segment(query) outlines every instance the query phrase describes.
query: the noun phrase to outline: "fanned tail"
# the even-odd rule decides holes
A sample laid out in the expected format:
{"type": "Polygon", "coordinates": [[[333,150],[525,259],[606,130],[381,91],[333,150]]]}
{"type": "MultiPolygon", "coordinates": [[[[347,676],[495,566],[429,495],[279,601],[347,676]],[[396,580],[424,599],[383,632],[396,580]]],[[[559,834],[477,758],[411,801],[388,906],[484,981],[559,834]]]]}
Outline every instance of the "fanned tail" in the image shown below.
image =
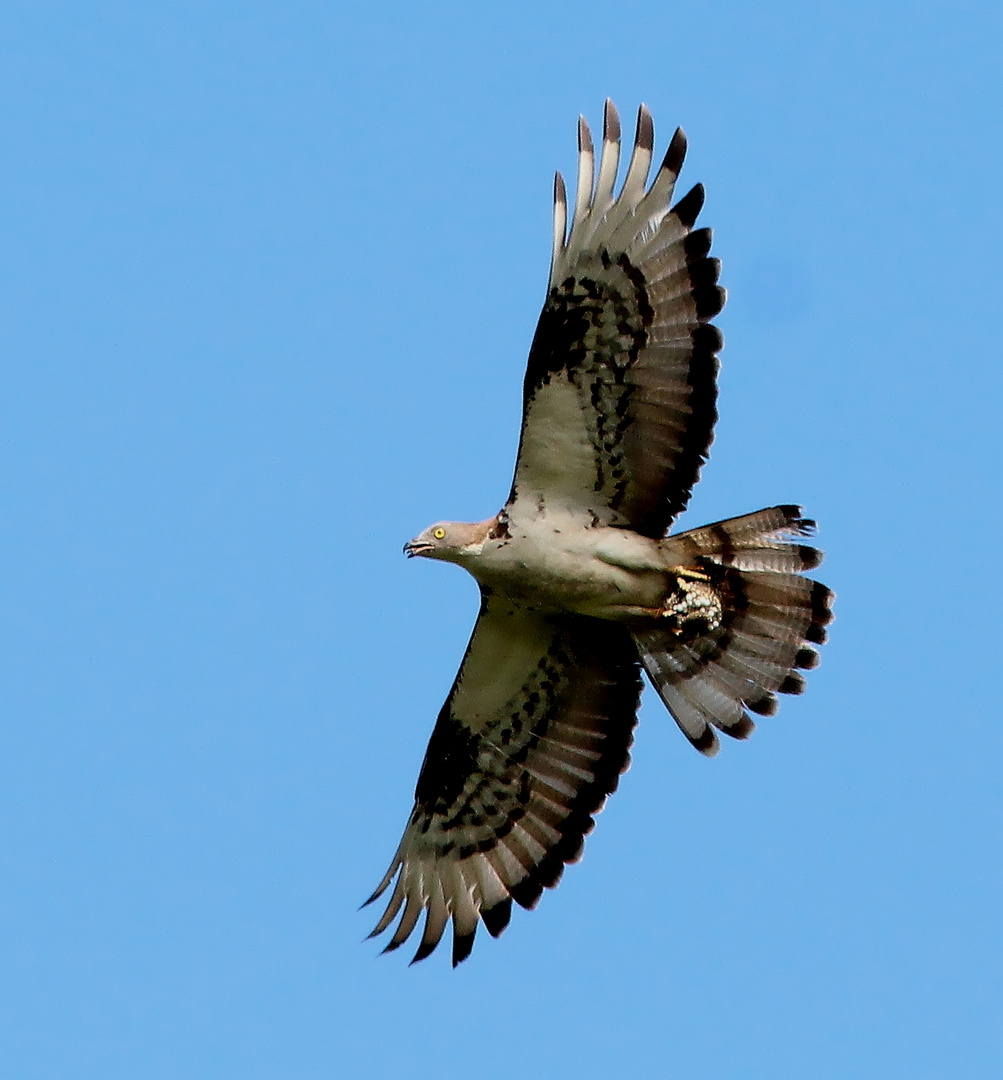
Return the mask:
{"type": "Polygon", "coordinates": [[[672,536],[662,542],[667,561],[673,568],[673,584],[657,623],[634,626],[633,633],[647,674],[687,738],[703,753],[712,757],[720,749],[715,728],[737,738],[747,738],[755,726],[748,712],[772,716],[778,709],[777,693],[800,694],[806,685],[800,671],[818,666],[818,652],[810,646],[825,642],[833,595],[827,587],[800,574],[820,564],[821,552],[796,541],[813,533],[815,523],[802,517],[800,507],[783,505],[672,536]]]}

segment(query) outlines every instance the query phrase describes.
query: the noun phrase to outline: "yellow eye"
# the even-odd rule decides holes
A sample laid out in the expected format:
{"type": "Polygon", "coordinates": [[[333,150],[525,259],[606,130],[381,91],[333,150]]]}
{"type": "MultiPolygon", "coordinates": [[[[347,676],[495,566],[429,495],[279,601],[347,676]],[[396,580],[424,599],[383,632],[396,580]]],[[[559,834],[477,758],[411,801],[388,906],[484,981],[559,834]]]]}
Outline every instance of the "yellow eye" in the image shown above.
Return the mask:
{"type": "Polygon", "coordinates": [[[433,530],[433,537],[438,540],[443,539],[446,535],[446,531],[443,527],[438,527],[433,530]]]}

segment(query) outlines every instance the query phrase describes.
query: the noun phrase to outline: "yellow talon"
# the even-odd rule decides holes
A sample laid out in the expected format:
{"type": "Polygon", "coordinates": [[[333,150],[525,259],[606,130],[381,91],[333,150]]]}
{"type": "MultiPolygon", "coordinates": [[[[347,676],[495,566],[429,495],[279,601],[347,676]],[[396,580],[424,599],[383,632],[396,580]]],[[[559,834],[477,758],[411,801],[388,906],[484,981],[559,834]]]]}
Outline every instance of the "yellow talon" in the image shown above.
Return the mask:
{"type": "Polygon", "coordinates": [[[682,568],[672,571],[678,577],[685,578],[702,582],[709,583],[711,579],[710,576],[700,571],[682,568]]]}

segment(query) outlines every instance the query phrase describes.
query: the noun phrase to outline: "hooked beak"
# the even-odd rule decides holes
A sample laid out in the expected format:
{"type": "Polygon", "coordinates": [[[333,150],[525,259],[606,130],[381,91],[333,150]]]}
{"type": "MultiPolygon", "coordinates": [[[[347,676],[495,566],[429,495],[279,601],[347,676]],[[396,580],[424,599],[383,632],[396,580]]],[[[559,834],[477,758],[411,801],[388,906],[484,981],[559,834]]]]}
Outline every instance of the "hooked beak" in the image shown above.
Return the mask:
{"type": "Polygon", "coordinates": [[[421,555],[432,549],[434,545],[430,543],[414,539],[407,542],[403,548],[403,553],[409,558],[421,555]]]}

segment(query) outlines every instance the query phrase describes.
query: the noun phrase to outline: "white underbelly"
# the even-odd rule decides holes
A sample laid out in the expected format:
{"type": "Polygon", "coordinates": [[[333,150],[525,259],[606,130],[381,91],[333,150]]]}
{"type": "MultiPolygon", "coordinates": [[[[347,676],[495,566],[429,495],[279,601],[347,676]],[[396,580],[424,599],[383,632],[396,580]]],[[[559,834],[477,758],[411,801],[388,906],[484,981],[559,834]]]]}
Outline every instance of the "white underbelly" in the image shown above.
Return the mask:
{"type": "Polygon", "coordinates": [[[485,548],[476,565],[468,567],[478,580],[500,593],[525,601],[543,610],[572,612],[608,618],[627,618],[638,609],[658,607],[664,599],[667,575],[659,568],[628,564],[629,568],[612,564],[596,554],[601,530],[565,530],[542,528],[535,532],[516,536],[496,547],[485,548]]]}

